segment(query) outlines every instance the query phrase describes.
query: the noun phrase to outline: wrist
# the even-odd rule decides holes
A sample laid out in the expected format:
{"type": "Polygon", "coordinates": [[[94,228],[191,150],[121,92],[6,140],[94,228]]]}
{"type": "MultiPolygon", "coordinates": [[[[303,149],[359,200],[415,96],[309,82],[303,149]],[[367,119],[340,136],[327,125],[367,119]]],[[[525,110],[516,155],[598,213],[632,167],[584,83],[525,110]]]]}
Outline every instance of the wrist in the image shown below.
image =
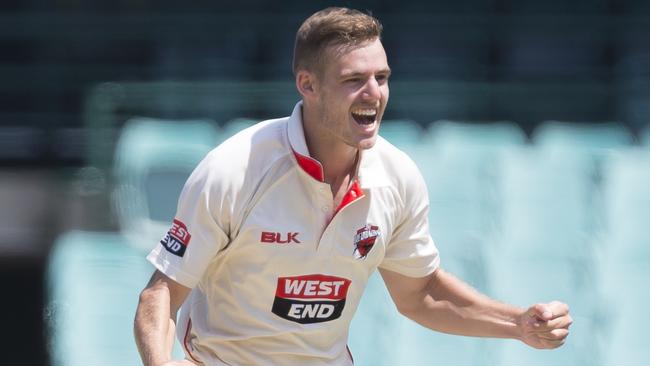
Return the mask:
{"type": "Polygon", "coordinates": [[[523,341],[524,337],[525,327],[525,323],[524,325],[526,310],[524,309],[518,309],[517,313],[514,317],[514,322],[515,326],[512,338],[518,340],[523,341]]]}

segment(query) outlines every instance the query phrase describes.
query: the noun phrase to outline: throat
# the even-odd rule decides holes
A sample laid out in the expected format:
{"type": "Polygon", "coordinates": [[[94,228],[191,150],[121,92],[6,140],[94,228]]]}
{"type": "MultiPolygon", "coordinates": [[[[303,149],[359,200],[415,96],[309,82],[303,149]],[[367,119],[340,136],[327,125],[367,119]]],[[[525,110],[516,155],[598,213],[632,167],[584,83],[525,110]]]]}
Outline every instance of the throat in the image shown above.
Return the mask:
{"type": "Polygon", "coordinates": [[[350,185],[356,178],[358,164],[360,152],[357,150],[353,159],[349,160],[340,160],[343,161],[349,161],[344,165],[339,166],[338,170],[332,169],[328,171],[327,167],[324,167],[325,172],[325,182],[329,184],[331,188],[333,197],[335,197],[335,201],[340,202],[336,200],[339,194],[344,195],[347,191],[350,185]]]}
{"type": "Polygon", "coordinates": [[[338,182],[335,182],[330,185],[332,191],[333,201],[333,207],[339,207],[351,185],[354,180],[352,176],[348,175],[338,182]]]}

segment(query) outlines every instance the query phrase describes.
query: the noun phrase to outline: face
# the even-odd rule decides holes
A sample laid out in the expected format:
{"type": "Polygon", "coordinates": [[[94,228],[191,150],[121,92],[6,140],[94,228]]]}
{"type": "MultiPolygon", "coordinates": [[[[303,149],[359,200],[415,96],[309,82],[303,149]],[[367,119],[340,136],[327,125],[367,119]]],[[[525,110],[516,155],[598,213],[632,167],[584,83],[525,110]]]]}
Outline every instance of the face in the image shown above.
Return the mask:
{"type": "Polygon", "coordinates": [[[388,81],[390,72],[385,51],[379,39],[376,39],[338,53],[336,48],[331,48],[326,51],[326,60],[322,72],[316,76],[316,86],[314,96],[314,105],[318,111],[320,131],[323,138],[327,137],[335,143],[340,142],[351,147],[362,149],[368,149],[374,146],[382,117],[389,97],[388,81]]]}

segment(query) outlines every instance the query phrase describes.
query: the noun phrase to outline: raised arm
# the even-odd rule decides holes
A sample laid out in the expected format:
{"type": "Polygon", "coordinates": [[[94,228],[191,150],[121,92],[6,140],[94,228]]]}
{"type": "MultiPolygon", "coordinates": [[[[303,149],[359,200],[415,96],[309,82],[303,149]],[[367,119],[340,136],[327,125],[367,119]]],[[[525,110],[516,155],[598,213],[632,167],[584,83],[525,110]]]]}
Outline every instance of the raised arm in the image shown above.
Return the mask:
{"type": "Polygon", "coordinates": [[[556,301],[546,304],[537,304],[525,309],[498,302],[478,292],[452,275],[439,268],[429,276],[421,278],[413,278],[386,270],[380,270],[383,279],[400,313],[428,328],[446,333],[470,336],[518,339],[532,347],[543,349],[557,348],[563,344],[569,333],[569,327],[572,322],[567,305],[556,301]]]}
{"type": "Polygon", "coordinates": [[[174,339],[177,312],[191,290],[156,270],[145,288],[140,295],[134,323],[134,333],[137,346],[144,365],[149,366],[174,365],[170,364],[174,339]]]}

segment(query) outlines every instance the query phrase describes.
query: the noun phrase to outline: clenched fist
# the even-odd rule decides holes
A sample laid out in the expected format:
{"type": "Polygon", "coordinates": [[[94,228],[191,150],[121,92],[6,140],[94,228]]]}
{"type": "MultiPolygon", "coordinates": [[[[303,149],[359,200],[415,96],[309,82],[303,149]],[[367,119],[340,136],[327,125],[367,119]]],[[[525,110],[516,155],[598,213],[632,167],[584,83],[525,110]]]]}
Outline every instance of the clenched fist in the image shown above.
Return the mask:
{"type": "Polygon", "coordinates": [[[520,339],[529,346],[539,349],[551,349],[559,347],[563,345],[569,333],[569,328],[573,321],[569,313],[569,306],[556,300],[547,304],[537,304],[532,306],[521,315],[518,322],[521,332],[520,339]]]}

